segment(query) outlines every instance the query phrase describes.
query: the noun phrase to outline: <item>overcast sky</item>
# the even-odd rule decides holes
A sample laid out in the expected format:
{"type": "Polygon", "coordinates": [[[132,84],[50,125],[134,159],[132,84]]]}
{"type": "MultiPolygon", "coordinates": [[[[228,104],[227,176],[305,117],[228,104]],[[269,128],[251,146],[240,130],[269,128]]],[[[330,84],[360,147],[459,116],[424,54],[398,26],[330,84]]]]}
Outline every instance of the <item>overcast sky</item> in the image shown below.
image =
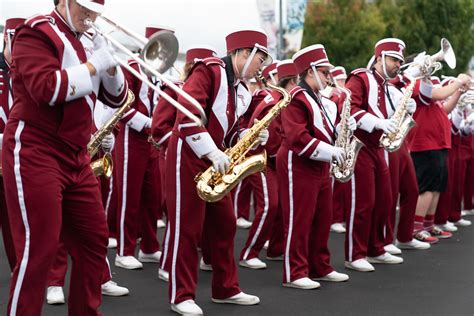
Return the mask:
{"type": "MultiPolygon", "coordinates": [[[[106,15],[137,32],[143,34],[146,26],[150,24],[166,25],[174,28],[180,44],[180,51],[184,51],[189,45],[204,44],[215,46],[219,55],[225,54],[225,36],[232,31],[241,28],[260,28],[256,0],[131,0],[106,0],[106,15]]],[[[0,0],[0,20],[3,24],[5,19],[12,17],[27,17],[39,13],[50,13],[53,8],[53,0],[0,0]]]]}

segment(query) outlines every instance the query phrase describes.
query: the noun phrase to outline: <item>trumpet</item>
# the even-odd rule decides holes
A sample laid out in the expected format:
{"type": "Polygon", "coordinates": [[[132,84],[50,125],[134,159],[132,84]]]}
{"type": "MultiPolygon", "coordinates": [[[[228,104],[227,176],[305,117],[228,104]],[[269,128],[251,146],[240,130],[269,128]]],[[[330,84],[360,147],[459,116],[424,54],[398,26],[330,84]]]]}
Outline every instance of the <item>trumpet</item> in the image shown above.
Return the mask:
{"type": "Polygon", "coordinates": [[[143,45],[139,57],[118,41],[103,31],[90,19],[86,19],[84,23],[91,28],[98,34],[107,39],[115,48],[134,60],[145,70],[146,74],[140,73],[128,65],[128,62],[116,55],[114,56],[118,63],[136,77],[142,81],[159,95],[164,98],[193,121],[200,126],[204,126],[207,121],[207,117],[202,106],[191,96],[172,82],[162,74],[168,70],[172,66],[178,55],[178,42],[173,33],[165,31],[160,31],[154,34],[148,39],[122,26],[108,18],[103,16],[99,16],[102,20],[128,36],[141,45],[143,45]],[[154,76],[164,83],[194,106],[199,113],[199,118],[188,109],[165,93],[148,79],[148,75],[154,76]]]}

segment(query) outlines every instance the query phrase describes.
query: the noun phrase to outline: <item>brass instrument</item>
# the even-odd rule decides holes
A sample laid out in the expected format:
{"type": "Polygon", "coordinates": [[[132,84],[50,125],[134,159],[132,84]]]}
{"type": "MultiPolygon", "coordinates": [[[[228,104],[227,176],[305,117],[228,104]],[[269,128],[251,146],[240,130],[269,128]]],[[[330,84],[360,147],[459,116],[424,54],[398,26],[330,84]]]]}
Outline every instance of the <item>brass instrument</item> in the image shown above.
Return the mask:
{"type": "MultiPolygon", "coordinates": [[[[90,141],[87,146],[88,152],[91,158],[95,156],[99,150],[101,146],[103,139],[112,132],[115,126],[118,122],[129,109],[131,105],[135,99],[133,92],[130,90],[128,90],[127,95],[127,99],[124,105],[116,111],[112,117],[98,130],[94,133],[90,141]]],[[[113,165],[113,161],[110,152],[106,152],[103,157],[92,162],[91,161],[91,166],[96,177],[103,175],[108,178],[112,175],[113,165]]]]}
{"type": "Polygon", "coordinates": [[[344,162],[340,165],[333,161],[331,165],[331,173],[336,180],[344,183],[350,180],[353,174],[357,158],[359,151],[364,145],[357,137],[353,135],[353,131],[349,129],[349,124],[351,105],[351,94],[350,90],[341,87],[337,87],[346,93],[346,98],[344,101],[341,112],[340,130],[334,145],[343,149],[345,154],[344,162]]]}
{"type": "Polygon", "coordinates": [[[267,114],[260,121],[256,122],[238,142],[235,146],[224,151],[230,157],[230,164],[229,171],[225,174],[221,174],[215,170],[212,166],[203,172],[198,174],[195,178],[197,190],[199,197],[207,202],[215,202],[220,200],[226,195],[243,179],[249,175],[264,170],[266,163],[266,152],[248,157],[245,156],[251,148],[255,145],[260,131],[266,129],[275,118],[280,114],[281,110],[289,104],[291,100],[291,95],[283,88],[268,83],[260,74],[259,79],[267,86],[281,93],[283,97],[277,104],[273,106],[267,114]]]}
{"type": "Polygon", "coordinates": [[[412,79],[410,83],[406,88],[403,95],[398,104],[398,106],[393,115],[392,118],[396,123],[396,130],[392,133],[385,133],[381,136],[380,141],[380,145],[385,148],[388,152],[393,152],[399,149],[411,128],[416,124],[414,120],[407,110],[407,104],[413,92],[415,86],[416,80],[412,79]]]}

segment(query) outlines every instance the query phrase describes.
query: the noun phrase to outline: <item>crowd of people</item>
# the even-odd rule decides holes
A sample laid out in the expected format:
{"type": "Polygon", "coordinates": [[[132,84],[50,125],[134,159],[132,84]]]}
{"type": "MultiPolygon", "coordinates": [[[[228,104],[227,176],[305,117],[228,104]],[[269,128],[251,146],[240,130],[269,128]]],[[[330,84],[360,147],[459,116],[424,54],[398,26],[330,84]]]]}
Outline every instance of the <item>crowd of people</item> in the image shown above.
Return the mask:
{"type": "MultiPolygon", "coordinates": [[[[55,0],[52,13],[25,18],[10,17],[5,24],[3,53],[0,62],[0,140],[2,155],[0,206],[0,221],[5,249],[12,273],[7,315],[39,315],[45,299],[48,304],[65,304],[63,289],[69,255],[72,261],[68,307],[69,315],[98,315],[102,295],[123,296],[130,290],[113,282],[106,250],[116,248],[114,267],[131,270],[143,268],[143,262],[157,263],[157,277],[169,284],[170,309],[181,315],[204,315],[195,300],[198,269],[212,271],[212,302],[255,306],[261,299],[240,289],[236,266],[252,269],[266,269],[266,260],[282,262],[282,286],[305,290],[320,288],[320,282],[345,282],[351,276],[333,269],[328,241],[330,232],[345,233],[345,268],[361,272],[375,271],[375,264],[402,264],[402,250],[424,250],[471,222],[461,216],[473,214],[474,141],[473,80],[467,73],[441,79],[433,75],[437,63],[424,53],[405,60],[405,42],[396,38],[384,38],[376,43],[368,66],[347,73],[343,66],[333,66],[323,44],[310,45],[295,53],[291,59],[276,61],[268,54],[266,34],[261,30],[240,29],[225,36],[227,55],[219,59],[215,49],[205,44],[188,48],[181,77],[164,79],[146,71],[139,60],[130,59],[127,68],[118,61],[116,48],[107,38],[89,28],[104,10],[104,0],[55,0]],[[267,153],[266,168],[241,180],[231,192],[215,203],[202,199],[196,189],[196,176],[211,166],[215,175],[224,175],[235,167],[235,161],[225,153],[281,102],[288,103],[279,116],[274,116],[268,128],[257,131],[248,155],[267,153]],[[125,106],[126,110],[110,134],[103,135],[100,152],[91,158],[87,143],[125,106]],[[113,176],[95,175],[90,162],[113,154],[113,176]],[[234,240],[237,227],[250,229],[237,261],[234,257],[234,240]],[[380,137],[395,134],[403,140],[393,151],[381,146],[380,137]],[[333,167],[345,165],[352,176],[344,183],[333,177],[333,167]],[[336,141],[339,135],[349,135],[345,142],[356,140],[363,146],[354,153],[336,141]],[[156,227],[166,227],[163,241],[158,240],[156,227]],[[268,87],[264,81],[287,91],[289,100],[279,91],[268,87]],[[403,133],[405,120],[415,127],[403,133]],[[175,108],[172,101],[180,103],[187,111],[175,108]],[[161,91],[150,88],[145,78],[161,91]],[[403,122],[397,116],[404,109],[403,122]]],[[[174,34],[171,28],[149,26],[143,34],[149,38],[161,33],[174,34]]]]}

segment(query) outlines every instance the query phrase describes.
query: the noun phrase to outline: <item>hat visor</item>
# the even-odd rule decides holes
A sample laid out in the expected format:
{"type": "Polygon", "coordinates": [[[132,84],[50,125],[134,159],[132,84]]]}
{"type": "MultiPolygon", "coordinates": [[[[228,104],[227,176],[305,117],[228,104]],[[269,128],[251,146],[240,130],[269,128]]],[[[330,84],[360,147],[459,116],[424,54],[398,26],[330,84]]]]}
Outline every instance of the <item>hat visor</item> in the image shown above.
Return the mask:
{"type": "Polygon", "coordinates": [[[263,62],[262,66],[266,66],[270,65],[273,61],[273,60],[272,56],[268,53],[268,51],[267,47],[257,44],[255,44],[255,46],[258,50],[259,51],[264,52],[262,53],[266,54],[266,58],[263,62]]]}
{"type": "Polygon", "coordinates": [[[77,1],[77,3],[83,7],[84,7],[89,10],[99,14],[102,14],[104,10],[104,6],[101,4],[93,2],[87,1],[77,1]]]}
{"type": "Polygon", "coordinates": [[[390,53],[386,52],[385,55],[388,56],[396,58],[403,62],[404,62],[404,58],[403,55],[398,54],[394,53],[390,53]]]}
{"type": "Polygon", "coordinates": [[[328,68],[332,69],[336,67],[334,66],[328,62],[321,62],[323,63],[315,64],[315,67],[330,67],[328,68]]]}

